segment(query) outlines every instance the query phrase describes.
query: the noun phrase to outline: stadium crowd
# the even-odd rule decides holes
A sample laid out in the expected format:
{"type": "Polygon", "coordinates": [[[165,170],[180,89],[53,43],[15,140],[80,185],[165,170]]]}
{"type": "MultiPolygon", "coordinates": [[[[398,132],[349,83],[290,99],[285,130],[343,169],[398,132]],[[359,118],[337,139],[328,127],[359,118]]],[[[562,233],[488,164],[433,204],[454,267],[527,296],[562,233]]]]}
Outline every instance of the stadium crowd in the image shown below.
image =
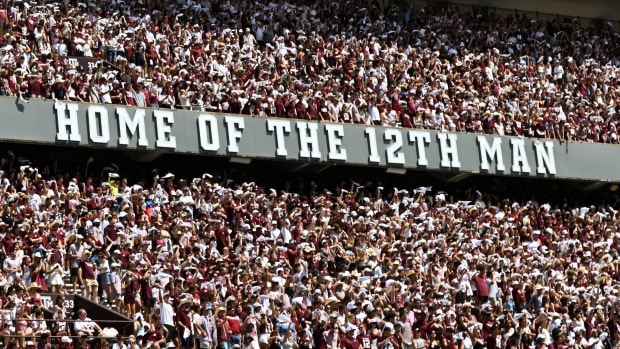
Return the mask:
{"type": "Polygon", "coordinates": [[[25,164],[13,169],[12,161],[4,161],[0,192],[2,265],[0,295],[2,311],[2,332],[7,348],[48,347],[51,338],[58,347],[166,348],[325,349],[519,348],[617,348],[620,344],[618,321],[620,277],[618,265],[619,223],[614,204],[577,205],[569,198],[555,202],[540,202],[534,197],[516,199],[474,189],[451,194],[426,187],[412,189],[384,188],[377,184],[346,181],[334,188],[323,188],[314,183],[288,183],[277,189],[205,174],[195,179],[178,178],[171,173],[134,183],[106,169],[103,180],[65,175],[55,176],[25,164]],[[134,319],[134,336],[113,338],[82,309],[76,309],[77,321],[65,309],[62,295],[77,292],[101,304],[114,303],[115,309],[134,319]],[[40,295],[47,292],[61,293],[51,310],[53,318],[45,322],[40,295]]]}
{"type": "Polygon", "coordinates": [[[365,8],[352,2],[337,2],[253,1],[165,2],[157,0],[116,0],[103,3],[67,1],[59,2],[2,1],[6,8],[0,10],[0,25],[6,33],[2,39],[0,94],[40,98],[238,113],[260,117],[271,116],[354,123],[526,136],[571,141],[617,143],[618,75],[618,34],[610,23],[582,28],[577,21],[531,19],[525,14],[475,16],[453,10],[443,10],[391,7],[382,12],[375,1],[365,8]]]}
{"type": "MultiPolygon", "coordinates": [[[[615,204],[555,202],[497,196],[491,192],[446,193],[422,187],[409,190],[351,183],[327,189],[312,184],[271,189],[258,184],[219,180],[208,174],[196,179],[175,178],[172,173],[134,184],[112,172],[102,179],[61,176],[12,163],[2,163],[0,242],[4,267],[0,275],[1,333],[8,348],[43,347],[80,348],[102,344],[86,341],[105,332],[80,308],[77,322],[69,322],[61,298],[52,309],[55,321],[42,321],[41,293],[81,292],[94,301],[110,305],[135,320],[135,335],[108,342],[115,349],[159,348],[330,349],[515,348],[620,348],[618,245],[620,241],[615,204]]],[[[617,35],[610,26],[580,28],[577,22],[543,21],[519,17],[474,17],[454,11],[406,8],[380,14],[375,6],[220,1],[179,3],[148,0],[60,3],[0,2],[1,54],[0,93],[21,98],[42,98],[235,113],[473,132],[616,143],[617,35]],[[102,58],[113,64],[71,65],[64,57],[102,58]]]]}

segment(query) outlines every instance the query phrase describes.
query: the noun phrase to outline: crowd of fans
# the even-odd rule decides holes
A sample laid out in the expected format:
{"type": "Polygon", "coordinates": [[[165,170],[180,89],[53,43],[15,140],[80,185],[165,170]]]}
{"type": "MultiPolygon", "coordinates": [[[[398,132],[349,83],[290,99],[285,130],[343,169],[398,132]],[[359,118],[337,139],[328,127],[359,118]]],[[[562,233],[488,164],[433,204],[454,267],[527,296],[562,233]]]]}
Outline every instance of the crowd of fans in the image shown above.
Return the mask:
{"type": "MultiPolygon", "coordinates": [[[[615,204],[551,202],[497,196],[491,192],[446,193],[423,187],[402,189],[349,182],[327,190],[312,183],[273,189],[254,183],[220,180],[208,174],[196,179],[176,178],[172,173],[134,184],[112,172],[103,179],[64,177],[3,161],[0,192],[1,304],[3,311],[1,331],[6,347],[85,347],[103,344],[87,341],[106,333],[83,309],[77,310],[78,321],[69,323],[62,297],[57,298],[49,328],[45,321],[41,293],[81,293],[96,302],[111,305],[135,321],[135,335],[106,343],[116,349],[160,348],[281,349],[561,348],[620,348],[618,244],[620,240],[615,204]]],[[[381,13],[375,5],[364,8],[347,4],[215,1],[207,3],[136,0],[77,3],[0,2],[1,53],[0,93],[26,99],[41,98],[173,108],[395,126],[553,138],[565,141],[616,142],[617,35],[611,26],[580,28],[577,22],[531,20],[525,17],[475,17],[455,11],[407,8],[381,13]],[[67,64],[66,56],[105,59],[91,68],[67,64]]]]}
{"type": "Polygon", "coordinates": [[[392,6],[383,12],[375,1],[365,8],[352,2],[248,1],[229,0],[174,2],[155,0],[116,0],[103,3],[69,0],[59,3],[4,2],[0,14],[0,25],[6,33],[2,40],[0,94],[39,98],[238,113],[260,117],[271,116],[456,131],[517,135],[573,141],[617,143],[618,76],[618,34],[609,23],[582,28],[578,21],[530,19],[526,14],[476,16],[454,10],[392,6]],[[65,57],[82,57],[85,63],[65,57]]]}
{"type": "Polygon", "coordinates": [[[614,348],[620,346],[618,321],[620,274],[618,265],[619,225],[615,204],[578,205],[570,200],[539,203],[535,197],[518,200],[476,190],[448,193],[427,187],[401,189],[351,181],[326,189],[313,182],[288,183],[277,189],[205,174],[198,178],[178,178],[172,173],[133,183],[115,173],[103,172],[104,180],[66,175],[56,176],[26,165],[13,169],[13,161],[4,161],[0,192],[0,245],[4,261],[0,279],[0,297],[3,314],[0,334],[9,348],[50,345],[86,348],[102,345],[123,349],[153,348],[338,349],[505,348],[614,348]],[[102,304],[115,303],[115,309],[134,320],[134,336],[111,338],[83,309],[77,310],[77,322],[69,322],[63,295],[76,292],[102,304]],[[60,292],[46,323],[40,293],[60,292]]]}

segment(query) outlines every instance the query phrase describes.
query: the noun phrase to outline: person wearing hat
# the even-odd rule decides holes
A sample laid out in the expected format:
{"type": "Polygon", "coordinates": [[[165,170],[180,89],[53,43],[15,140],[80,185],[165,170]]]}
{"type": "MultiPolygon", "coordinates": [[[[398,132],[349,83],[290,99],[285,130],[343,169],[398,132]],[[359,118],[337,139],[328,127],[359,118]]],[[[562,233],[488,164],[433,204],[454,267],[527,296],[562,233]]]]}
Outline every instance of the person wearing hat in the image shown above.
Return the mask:
{"type": "Polygon", "coordinates": [[[193,301],[189,298],[184,298],[179,304],[176,313],[176,322],[177,330],[180,336],[181,347],[188,349],[194,347],[194,336],[192,322],[190,317],[190,313],[189,309],[193,301]]]}
{"type": "Polygon", "coordinates": [[[26,289],[31,302],[35,305],[41,305],[42,302],[40,293],[39,292],[40,288],[38,284],[35,282],[31,282],[31,283],[26,289]]]}
{"type": "Polygon", "coordinates": [[[120,264],[113,261],[110,265],[111,270],[110,275],[110,282],[111,300],[115,300],[116,305],[116,309],[122,309],[122,301],[121,297],[122,291],[122,281],[119,274],[120,264]]]}
{"type": "Polygon", "coordinates": [[[52,95],[52,99],[55,101],[68,101],[68,97],[67,90],[65,83],[65,80],[61,77],[63,76],[58,76],[55,80],[51,90],[52,95]]]}
{"type": "Polygon", "coordinates": [[[98,283],[95,276],[95,270],[96,266],[90,259],[91,255],[91,251],[85,251],[82,255],[78,270],[78,279],[80,283],[84,286],[84,296],[88,298],[92,301],[96,303],[98,302],[98,283]]]}
{"type": "Polygon", "coordinates": [[[134,318],[136,310],[136,297],[139,287],[138,276],[130,270],[128,270],[123,279],[122,278],[121,289],[124,293],[123,302],[125,306],[125,312],[126,316],[130,318],[134,318]]]}
{"type": "Polygon", "coordinates": [[[323,331],[322,335],[328,348],[339,348],[341,340],[340,333],[340,327],[338,321],[338,313],[333,313],[329,315],[330,323],[326,326],[324,331],[323,331]]]}
{"type": "Polygon", "coordinates": [[[68,253],[66,257],[69,261],[70,274],[70,278],[73,287],[71,292],[76,293],[78,284],[80,281],[78,274],[79,268],[81,261],[82,256],[85,252],[85,248],[83,245],[84,236],[78,233],[78,234],[69,235],[67,243],[69,244],[68,253]]]}
{"type": "Polygon", "coordinates": [[[360,348],[362,344],[359,339],[357,339],[356,335],[357,329],[353,324],[349,323],[345,328],[346,334],[345,338],[342,339],[342,347],[346,349],[358,349],[360,348]]]}
{"type": "Polygon", "coordinates": [[[166,341],[170,342],[172,341],[177,347],[179,344],[179,338],[176,328],[174,320],[174,316],[175,312],[172,304],[171,297],[169,293],[165,293],[163,296],[163,300],[160,306],[160,320],[162,324],[167,330],[166,341]]]}
{"type": "Polygon", "coordinates": [[[242,344],[241,349],[260,349],[259,345],[257,340],[256,340],[251,336],[245,336],[243,342],[243,346],[242,344]]]}
{"type": "Polygon", "coordinates": [[[215,322],[217,334],[217,340],[222,349],[232,349],[232,343],[231,330],[230,325],[226,316],[226,311],[227,311],[225,307],[219,307],[215,314],[215,322]]]}
{"type": "Polygon", "coordinates": [[[30,276],[31,280],[37,284],[39,289],[43,292],[47,292],[47,284],[46,277],[47,267],[47,263],[43,256],[42,252],[38,249],[33,255],[33,259],[30,267],[30,276]]]}
{"type": "Polygon", "coordinates": [[[59,348],[62,349],[66,349],[70,348],[73,342],[71,338],[68,336],[62,336],[60,339],[59,344],[59,348]]]}

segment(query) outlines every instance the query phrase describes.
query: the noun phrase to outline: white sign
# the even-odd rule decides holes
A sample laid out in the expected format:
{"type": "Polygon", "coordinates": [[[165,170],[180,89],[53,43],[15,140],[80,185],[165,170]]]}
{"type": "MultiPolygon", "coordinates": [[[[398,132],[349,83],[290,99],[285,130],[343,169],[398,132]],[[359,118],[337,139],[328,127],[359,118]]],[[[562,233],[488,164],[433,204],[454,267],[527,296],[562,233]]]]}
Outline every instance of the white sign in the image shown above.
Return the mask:
{"type": "Polygon", "coordinates": [[[550,141],[482,135],[447,133],[417,129],[385,128],[345,124],[323,123],[298,120],[267,118],[257,118],[220,114],[196,113],[163,109],[155,110],[96,104],[84,104],[57,102],[53,106],[56,119],[56,141],[112,147],[128,147],[169,151],[191,152],[252,157],[266,157],[296,160],[318,161],[409,168],[503,174],[556,176],[557,172],[554,141],[550,141]]]}

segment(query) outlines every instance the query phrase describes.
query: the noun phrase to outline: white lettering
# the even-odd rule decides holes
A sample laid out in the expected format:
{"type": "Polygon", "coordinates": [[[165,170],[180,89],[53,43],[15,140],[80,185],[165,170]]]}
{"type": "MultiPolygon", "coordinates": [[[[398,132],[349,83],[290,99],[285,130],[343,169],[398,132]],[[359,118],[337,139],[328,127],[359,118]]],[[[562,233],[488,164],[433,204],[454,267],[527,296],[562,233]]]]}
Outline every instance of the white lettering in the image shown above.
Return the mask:
{"type": "Polygon", "coordinates": [[[376,132],[374,127],[367,127],[364,131],[368,139],[369,152],[369,156],[368,159],[369,163],[379,163],[380,161],[380,157],[378,153],[377,143],[376,138],[376,132]]]}
{"type": "Polygon", "coordinates": [[[437,137],[439,141],[440,151],[440,166],[447,168],[460,168],[461,164],[459,160],[458,151],[458,147],[457,142],[458,138],[456,134],[437,133],[437,137]]]}
{"type": "Polygon", "coordinates": [[[402,135],[399,129],[388,129],[390,128],[384,130],[384,140],[393,142],[386,148],[386,162],[389,164],[405,164],[405,157],[403,152],[401,151],[403,143],[402,139],[402,135]]]}
{"type": "Polygon", "coordinates": [[[517,173],[528,173],[531,171],[525,151],[525,143],[523,139],[517,138],[512,138],[510,142],[512,147],[512,172],[517,173]]]}
{"type": "Polygon", "coordinates": [[[90,140],[94,143],[107,144],[110,140],[110,136],[109,123],[108,112],[106,108],[102,105],[89,105],[87,110],[88,118],[88,130],[90,140]]]}
{"type": "Polygon", "coordinates": [[[318,143],[318,123],[297,122],[298,135],[300,148],[299,155],[302,158],[310,158],[319,159],[321,158],[321,154],[318,143]],[[310,145],[312,149],[310,152],[310,145]]]}
{"type": "Polygon", "coordinates": [[[135,109],[133,119],[129,114],[126,108],[122,108],[118,107],[116,111],[118,119],[119,129],[119,136],[118,143],[121,145],[128,145],[130,140],[129,135],[133,136],[138,133],[137,145],[143,147],[148,147],[148,141],[146,133],[145,118],[145,109],[135,109]]]}
{"type": "Polygon", "coordinates": [[[81,142],[81,136],[79,132],[78,118],[77,113],[79,106],[76,104],[68,104],[60,102],[55,102],[54,107],[56,111],[57,123],[58,127],[57,140],[63,141],[81,142]]]}
{"type": "Polygon", "coordinates": [[[231,153],[239,153],[239,148],[238,143],[242,136],[242,132],[245,128],[244,117],[225,116],[224,120],[227,129],[228,143],[227,151],[231,153]]]}
{"type": "Polygon", "coordinates": [[[154,110],[153,112],[153,116],[155,120],[156,136],[156,147],[161,148],[176,148],[176,137],[172,133],[172,126],[174,123],[174,114],[172,111],[154,110]]]}
{"type": "Polygon", "coordinates": [[[496,170],[501,172],[505,171],[505,166],[503,161],[503,157],[501,149],[501,144],[502,142],[501,137],[493,137],[492,145],[489,145],[485,136],[478,136],[477,141],[479,145],[480,157],[481,161],[480,168],[485,171],[489,171],[490,167],[489,158],[491,161],[496,160],[496,170]]]}
{"type": "Polygon", "coordinates": [[[327,156],[328,160],[340,160],[347,161],[347,150],[342,148],[342,140],[344,137],[344,129],[343,125],[339,124],[325,124],[325,128],[327,135],[328,154],[327,156]]]}
{"type": "Polygon", "coordinates": [[[286,132],[288,135],[291,131],[291,124],[289,121],[276,119],[267,119],[267,129],[275,134],[276,138],[276,156],[286,157],[288,154],[286,147],[284,136],[286,132]]]}
{"type": "Polygon", "coordinates": [[[418,131],[414,131],[410,130],[408,133],[409,141],[411,143],[415,143],[418,157],[418,161],[417,162],[418,166],[428,166],[428,159],[426,155],[425,146],[431,143],[431,137],[429,132],[418,131]]]}
{"type": "Polygon", "coordinates": [[[215,115],[209,114],[201,114],[197,119],[198,128],[199,132],[199,140],[201,149],[208,151],[215,151],[219,150],[220,144],[218,127],[217,126],[217,120],[215,115]]]}
{"type": "Polygon", "coordinates": [[[534,146],[536,151],[537,167],[537,174],[547,174],[556,175],[556,168],[553,150],[554,146],[553,142],[549,141],[539,142],[541,141],[534,141],[534,146]]]}

